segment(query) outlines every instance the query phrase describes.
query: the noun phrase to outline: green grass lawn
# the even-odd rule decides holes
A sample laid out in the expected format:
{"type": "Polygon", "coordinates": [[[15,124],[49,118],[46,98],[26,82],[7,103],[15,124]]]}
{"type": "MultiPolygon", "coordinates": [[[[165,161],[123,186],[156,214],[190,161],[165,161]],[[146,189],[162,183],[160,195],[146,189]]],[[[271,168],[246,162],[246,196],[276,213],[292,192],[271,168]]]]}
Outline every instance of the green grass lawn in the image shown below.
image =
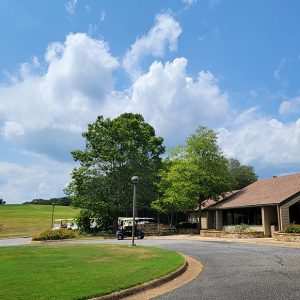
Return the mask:
{"type": "Polygon", "coordinates": [[[86,299],[106,294],[143,283],[155,278],[160,277],[177,269],[183,264],[184,260],[180,254],[157,248],[137,246],[133,247],[121,245],[51,245],[16,247],[0,247],[0,300],[21,299],[57,299],[86,299]]]}
{"type": "MultiPolygon", "coordinates": [[[[0,238],[12,237],[25,236],[29,236],[33,233],[38,232],[51,227],[52,207],[51,205],[11,205],[8,204],[4,205],[0,205],[0,238]]],[[[75,216],[77,212],[76,210],[70,207],[64,206],[55,206],[54,219],[65,218],[71,218],[75,216]]]]}

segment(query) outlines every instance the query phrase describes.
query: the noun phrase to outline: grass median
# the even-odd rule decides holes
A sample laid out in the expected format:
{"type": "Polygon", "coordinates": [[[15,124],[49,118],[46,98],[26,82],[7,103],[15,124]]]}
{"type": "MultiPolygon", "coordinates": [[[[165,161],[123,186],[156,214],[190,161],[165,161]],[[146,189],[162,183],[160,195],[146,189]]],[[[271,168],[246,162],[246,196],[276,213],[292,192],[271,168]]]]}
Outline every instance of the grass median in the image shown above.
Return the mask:
{"type": "Polygon", "coordinates": [[[121,245],[54,245],[19,247],[6,247],[0,248],[0,300],[13,299],[86,299],[103,295],[143,283],[162,276],[178,269],[184,262],[183,257],[179,254],[158,248],[137,246],[133,247],[121,245]]]}

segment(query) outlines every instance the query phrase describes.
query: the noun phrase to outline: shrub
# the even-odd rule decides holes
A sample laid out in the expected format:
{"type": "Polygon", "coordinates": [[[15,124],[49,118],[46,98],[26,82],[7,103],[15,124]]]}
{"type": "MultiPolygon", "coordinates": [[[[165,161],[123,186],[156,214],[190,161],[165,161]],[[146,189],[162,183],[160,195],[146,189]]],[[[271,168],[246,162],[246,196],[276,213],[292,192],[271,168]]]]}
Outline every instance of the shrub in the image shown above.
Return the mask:
{"type": "Polygon", "coordinates": [[[238,224],[240,225],[236,225],[234,229],[235,231],[235,232],[239,233],[252,232],[253,230],[251,229],[249,225],[245,224],[238,224]]]}
{"type": "Polygon", "coordinates": [[[174,227],[179,228],[197,228],[197,223],[189,222],[181,222],[179,223],[174,227]]]}
{"type": "Polygon", "coordinates": [[[90,211],[86,209],[82,209],[78,214],[75,219],[75,221],[81,231],[85,232],[89,232],[91,228],[91,216],[92,216],[90,211]]]}
{"type": "Polygon", "coordinates": [[[226,232],[233,233],[245,233],[254,232],[254,230],[250,228],[250,226],[246,224],[238,224],[240,225],[236,225],[232,228],[228,229],[224,228],[223,230],[226,232]]]}
{"type": "Polygon", "coordinates": [[[291,224],[287,226],[286,226],[284,230],[285,233],[299,233],[300,235],[300,224],[291,224]]]}
{"type": "Polygon", "coordinates": [[[49,240],[55,240],[68,239],[75,238],[78,236],[77,232],[72,231],[72,230],[63,229],[59,229],[57,230],[46,230],[40,233],[34,234],[32,240],[36,241],[49,240]]]}

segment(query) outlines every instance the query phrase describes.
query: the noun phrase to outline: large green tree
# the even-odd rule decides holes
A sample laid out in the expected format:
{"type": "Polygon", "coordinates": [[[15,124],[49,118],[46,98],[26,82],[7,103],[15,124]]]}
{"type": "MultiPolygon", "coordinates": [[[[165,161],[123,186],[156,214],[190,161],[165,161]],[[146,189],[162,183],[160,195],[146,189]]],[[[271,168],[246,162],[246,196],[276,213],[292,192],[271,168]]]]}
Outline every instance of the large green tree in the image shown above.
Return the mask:
{"type": "Polygon", "coordinates": [[[110,119],[99,116],[96,121],[88,126],[88,130],[82,134],[86,142],[86,148],[83,150],[77,150],[72,152],[74,160],[80,162],[80,167],[74,169],[72,173],[72,181],[67,189],[67,193],[74,196],[73,205],[85,209],[84,215],[88,212],[100,220],[110,222],[115,221],[119,214],[130,214],[132,201],[132,187],[131,178],[134,174],[140,177],[140,181],[138,185],[138,208],[149,207],[151,203],[156,196],[157,189],[155,183],[158,179],[158,173],[162,165],[161,156],[165,151],[162,138],[156,136],[154,128],[146,122],[140,114],[125,113],[116,118],[110,119]]]}
{"type": "MultiPolygon", "coordinates": [[[[159,184],[160,192],[160,197],[152,203],[152,207],[158,211],[160,210],[165,212],[184,211],[199,206],[199,220],[201,220],[201,205],[206,199],[213,198],[217,198],[224,193],[231,189],[232,182],[230,173],[228,167],[228,161],[219,148],[217,142],[217,135],[214,131],[204,127],[199,127],[186,141],[185,145],[177,148],[173,151],[169,158],[165,169],[161,174],[161,180],[159,184]]],[[[201,221],[197,225],[201,228],[201,221]]]]}
{"type": "Polygon", "coordinates": [[[258,177],[255,173],[254,168],[251,166],[245,165],[241,165],[241,163],[236,159],[231,158],[230,160],[229,158],[229,170],[232,177],[232,190],[237,190],[241,189],[254,182],[257,181],[258,177]]]}

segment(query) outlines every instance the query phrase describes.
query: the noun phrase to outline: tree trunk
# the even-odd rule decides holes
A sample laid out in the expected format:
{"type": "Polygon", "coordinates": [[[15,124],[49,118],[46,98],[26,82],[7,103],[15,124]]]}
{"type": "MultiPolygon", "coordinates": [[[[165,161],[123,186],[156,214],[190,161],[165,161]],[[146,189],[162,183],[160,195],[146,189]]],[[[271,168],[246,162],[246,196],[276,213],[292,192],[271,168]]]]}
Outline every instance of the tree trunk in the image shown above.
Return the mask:
{"type": "Polygon", "coordinates": [[[173,225],[173,212],[171,212],[170,215],[170,229],[173,225]]]}
{"type": "Polygon", "coordinates": [[[202,196],[199,196],[198,205],[199,205],[198,212],[198,220],[197,227],[200,233],[201,227],[201,215],[202,209],[201,207],[204,200],[202,196]]]}

